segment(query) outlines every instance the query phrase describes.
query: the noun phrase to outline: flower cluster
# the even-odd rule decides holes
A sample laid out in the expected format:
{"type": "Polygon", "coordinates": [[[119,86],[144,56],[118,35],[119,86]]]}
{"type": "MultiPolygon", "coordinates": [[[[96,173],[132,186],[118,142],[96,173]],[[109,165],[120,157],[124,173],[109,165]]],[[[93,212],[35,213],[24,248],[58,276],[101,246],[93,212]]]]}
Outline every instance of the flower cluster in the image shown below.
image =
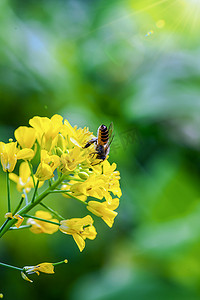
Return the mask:
{"type": "MultiPolygon", "coordinates": [[[[7,173],[8,193],[8,211],[6,214],[7,222],[0,228],[0,237],[9,229],[11,229],[14,224],[18,229],[26,227],[36,234],[44,233],[48,234],[52,234],[58,231],[72,236],[81,252],[85,247],[85,239],[94,240],[97,234],[92,216],[88,213],[91,213],[101,218],[111,228],[117,215],[116,209],[119,205],[119,199],[122,195],[119,182],[120,176],[115,163],[110,164],[106,158],[103,162],[96,158],[95,151],[96,151],[94,143],[85,149],[86,143],[95,137],[86,126],[85,128],[72,127],[68,121],[56,114],[51,118],[36,116],[29,120],[30,127],[21,126],[15,130],[14,134],[16,141],[11,140],[7,143],[0,142],[0,154],[3,171],[7,173]],[[82,218],[76,218],[68,219],[64,218],[57,212],[43,203],[43,199],[51,193],[60,193],[66,198],[75,199],[85,206],[87,214],[82,218]],[[9,191],[9,179],[16,183],[17,190],[21,193],[21,199],[14,210],[11,209],[11,201],[9,191]],[[34,215],[26,214],[39,204],[46,210],[37,210],[34,215]],[[17,162],[19,166],[19,170],[18,174],[14,173],[17,162]],[[26,217],[27,221],[25,225],[21,225],[26,217]]],[[[25,270],[24,277],[26,276],[27,270],[32,270],[37,273],[43,269],[40,264],[39,267],[25,270]]]]}

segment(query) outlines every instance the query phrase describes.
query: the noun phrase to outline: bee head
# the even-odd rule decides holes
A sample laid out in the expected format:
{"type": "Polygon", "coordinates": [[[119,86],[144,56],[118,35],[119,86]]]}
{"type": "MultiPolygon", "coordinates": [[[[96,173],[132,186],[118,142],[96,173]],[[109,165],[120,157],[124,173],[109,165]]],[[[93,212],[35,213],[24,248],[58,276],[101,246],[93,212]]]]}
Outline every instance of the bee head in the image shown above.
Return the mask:
{"type": "Polygon", "coordinates": [[[100,126],[101,130],[103,130],[103,131],[107,129],[107,126],[103,124],[100,126]]]}

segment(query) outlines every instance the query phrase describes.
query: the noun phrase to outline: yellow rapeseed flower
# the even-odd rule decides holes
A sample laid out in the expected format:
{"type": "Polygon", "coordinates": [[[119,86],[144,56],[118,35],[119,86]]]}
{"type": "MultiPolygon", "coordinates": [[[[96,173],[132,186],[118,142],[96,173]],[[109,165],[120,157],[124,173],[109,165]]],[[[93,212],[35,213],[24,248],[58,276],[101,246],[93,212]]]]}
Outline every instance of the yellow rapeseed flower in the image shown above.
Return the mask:
{"type": "Polygon", "coordinates": [[[90,215],[85,216],[87,217],[81,218],[74,218],[66,220],[61,221],[60,224],[61,224],[59,228],[61,232],[65,233],[66,234],[72,235],[75,241],[78,246],[80,251],[84,251],[83,250],[85,247],[85,239],[87,238],[92,240],[95,239],[97,233],[95,227],[92,225],[94,221],[90,215]]]}
{"type": "Polygon", "coordinates": [[[36,138],[36,130],[33,128],[32,127],[20,126],[15,130],[14,134],[17,141],[22,148],[32,148],[33,144],[34,145],[36,138]]]}
{"type": "MultiPolygon", "coordinates": [[[[27,194],[31,189],[32,188],[34,188],[34,185],[33,180],[31,176],[31,173],[30,168],[28,162],[23,162],[20,164],[19,171],[19,176],[15,175],[17,174],[11,173],[9,174],[9,178],[16,183],[17,183],[17,190],[20,192],[22,192],[24,189],[27,194]]],[[[40,187],[44,184],[42,183],[44,182],[40,181],[39,186],[40,187]]],[[[35,176],[35,181],[36,183],[36,179],[37,180],[35,176]]]]}
{"type": "MultiPolygon", "coordinates": [[[[37,234],[42,233],[52,234],[56,232],[57,231],[59,226],[54,224],[48,223],[44,221],[38,220],[31,218],[30,217],[27,221],[27,225],[31,225],[30,229],[33,233],[37,234]]],[[[60,222],[56,219],[53,219],[50,213],[48,212],[42,211],[38,211],[35,213],[35,217],[36,217],[52,221],[53,222],[59,223],[60,222]]]]}
{"type": "Polygon", "coordinates": [[[53,177],[54,175],[51,167],[47,164],[43,162],[41,163],[40,163],[35,174],[35,177],[40,181],[44,181],[49,179],[53,177]]]}
{"type": "Polygon", "coordinates": [[[88,204],[87,209],[93,213],[94,214],[102,218],[106,224],[111,228],[114,222],[114,219],[117,215],[118,213],[114,211],[119,205],[119,199],[117,198],[114,199],[112,199],[112,202],[108,202],[106,201],[102,203],[101,203],[97,201],[89,201],[88,204]]]}
{"type": "Polygon", "coordinates": [[[101,178],[100,176],[93,174],[87,178],[84,182],[78,182],[74,184],[70,187],[70,191],[76,194],[77,192],[80,196],[82,193],[82,195],[94,197],[98,199],[102,199],[104,197],[105,191],[105,187],[104,189],[105,183],[104,178],[101,178]]]}
{"type": "Polygon", "coordinates": [[[55,175],[53,173],[60,163],[60,158],[56,155],[49,155],[47,151],[45,150],[41,150],[41,162],[38,167],[35,176],[39,179],[37,180],[43,181],[51,178],[55,175]]]}
{"type": "Polygon", "coordinates": [[[18,159],[29,160],[31,160],[34,156],[35,154],[33,150],[28,148],[23,148],[25,149],[19,150],[17,147],[17,142],[12,142],[6,143],[0,142],[0,147],[1,163],[4,171],[7,172],[12,172],[14,169],[18,159]]]}
{"type": "Polygon", "coordinates": [[[17,142],[13,142],[7,143],[0,142],[0,148],[1,162],[3,169],[4,172],[12,172],[14,169],[17,162],[17,153],[18,151],[17,146],[17,142]]]}
{"type": "Polygon", "coordinates": [[[107,202],[112,201],[111,193],[119,198],[122,196],[121,189],[119,183],[120,175],[118,171],[115,171],[116,165],[114,162],[111,166],[107,160],[102,163],[103,167],[98,165],[95,169],[84,169],[84,173],[79,166],[79,172],[73,177],[76,179],[78,175],[83,173],[86,180],[80,181],[75,181],[73,179],[64,185],[66,186],[61,189],[69,189],[73,196],[79,197],[82,196],[89,197],[93,197],[101,200],[101,199],[105,198],[107,202]]]}
{"type": "Polygon", "coordinates": [[[71,172],[75,170],[79,164],[85,160],[85,157],[83,156],[83,152],[81,148],[77,147],[74,148],[70,150],[69,149],[69,153],[63,153],[61,156],[61,165],[59,168],[59,169],[62,173],[71,172]]]}
{"type": "Polygon", "coordinates": [[[67,198],[71,198],[70,195],[73,196],[74,196],[80,200],[84,202],[85,201],[87,200],[87,196],[81,194],[77,192],[74,192],[70,191],[71,184],[72,185],[73,185],[75,181],[72,180],[67,183],[69,184],[64,184],[61,186],[61,190],[69,192],[67,193],[69,194],[63,193],[62,194],[63,196],[67,198]]]}
{"type": "Polygon", "coordinates": [[[27,275],[36,274],[39,276],[41,271],[41,273],[51,274],[54,274],[54,266],[57,265],[64,263],[66,263],[69,261],[66,259],[63,261],[55,263],[51,263],[45,262],[46,263],[41,263],[35,266],[27,266],[23,267],[23,271],[21,273],[22,278],[27,281],[32,282],[34,282],[28,278],[27,275]]]}
{"type": "Polygon", "coordinates": [[[29,124],[36,130],[36,135],[38,142],[42,149],[47,149],[45,150],[49,151],[56,145],[58,134],[59,133],[62,126],[63,126],[62,122],[63,118],[59,115],[56,114],[50,119],[46,117],[42,117],[36,116],[29,120],[29,124]]]}
{"type": "Polygon", "coordinates": [[[54,271],[54,267],[52,263],[42,263],[40,264],[39,264],[35,266],[25,266],[23,269],[26,273],[27,274],[29,275],[35,273],[38,275],[41,273],[39,272],[48,273],[46,274],[51,274],[55,273],[54,271]]]}
{"type": "Polygon", "coordinates": [[[116,165],[114,162],[112,165],[107,161],[109,160],[105,160],[102,164],[102,166],[96,165],[98,166],[93,167],[93,172],[102,178],[104,178],[105,184],[104,182],[105,193],[104,197],[105,197],[107,201],[112,200],[112,198],[110,194],[110,192],[113,192],[111,193],[119,198],[120,198],[122,194],[119,182],[120,176],[120,175],[119,171],[116,171],[116,165]]]}
{"type": "MultiPolygon", "coordinates": [[[[106,190],[109,192],[113,192],[111,193],[119,198],[120,198],[122,194],[119,182],[120,176],[120,175],[119,171],[116,171],[116,164],[114,163],[111,165],[107,160],[103,162],[103,170],[102,175],[104,175],[107,179],[106,190]]],[[[109,199],[109,197],[105,199],[108,201],[109,199]]]]}
{"type": "Polygon", "coordinates": [[[64,120],[64,124],[61,128],[61,135],[62,133],[63,140],[62,142],[65,147],[65,148],[70,149],[74,147],[75,146],[81,147],[81,148],[85,146],[86,142],[94,137],[94,135],[89,131],[87,127],[81,128],[77,128],[77,126],[73,127],[71,125],[68,121],[69,120],[64,120]]]}
{"type": "Polygon", "coordinates": [[[55,155],[49,155],[47,151],[45,150],[41,150],[41,162],[43,162],[49,165],[52,169],[53,172],[60,164],[60,160],[59,156],[55,155]]]}

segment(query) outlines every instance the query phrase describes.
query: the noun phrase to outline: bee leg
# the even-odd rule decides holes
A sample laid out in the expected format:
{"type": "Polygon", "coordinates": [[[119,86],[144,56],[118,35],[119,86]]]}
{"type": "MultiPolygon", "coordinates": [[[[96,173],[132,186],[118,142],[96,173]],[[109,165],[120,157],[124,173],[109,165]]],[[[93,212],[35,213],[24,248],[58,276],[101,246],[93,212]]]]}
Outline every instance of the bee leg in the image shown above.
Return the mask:
{"type": "Polygon", "coordinates": [[[92,138],[94,139],[89,140],[83,148],[87,148],[92,144],[96,142],[97,142],[97,138],[92,138]]]}
{"type": "Polygon", "coordinates": [[[95,154],[98,154],[98,152],[94,152],[89,154],[94,156],[92,157],[94,157],[95,154]]]}
{"type": "Polygon", "coordinates": [[[95,164],[91,164],[91,166],[94,166],[99,164],[104,160],[100,160],[99,162],[95,164]]]}

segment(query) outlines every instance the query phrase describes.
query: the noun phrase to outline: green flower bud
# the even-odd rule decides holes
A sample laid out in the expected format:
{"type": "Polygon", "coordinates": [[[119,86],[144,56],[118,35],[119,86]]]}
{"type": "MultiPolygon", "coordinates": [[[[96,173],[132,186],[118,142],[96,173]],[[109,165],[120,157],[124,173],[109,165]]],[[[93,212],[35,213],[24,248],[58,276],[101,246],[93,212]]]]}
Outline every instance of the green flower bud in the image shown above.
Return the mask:
{"type": "Polygon", "coordinates": [[[85,180],[90,176],[85,172],[79,172],[78,175],[81,179],[85,180]]]}
{"type": "Polygon", "coordinates": [[[62,149],[60,147],[56,147],[56,154],[60,157],[63,153],[62,149]]]}

